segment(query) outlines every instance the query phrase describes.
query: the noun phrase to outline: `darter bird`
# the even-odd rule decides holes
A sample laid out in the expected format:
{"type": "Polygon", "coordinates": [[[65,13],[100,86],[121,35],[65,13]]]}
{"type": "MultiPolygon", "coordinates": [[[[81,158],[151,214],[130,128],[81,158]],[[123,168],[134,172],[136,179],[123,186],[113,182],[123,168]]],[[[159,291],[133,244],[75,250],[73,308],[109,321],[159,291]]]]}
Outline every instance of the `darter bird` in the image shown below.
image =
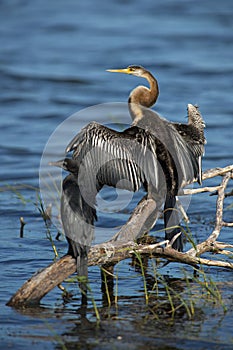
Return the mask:
{"type": "MultiPolygon", "coordinates": [[[[159,94],[158,82],[150,72],[141,66],[132,65],[124,69],[111,69],[107,71],[128,74],[147,79],[149,86],[137,86],[130,94],[128,101],[129,110],[132,118],[132,125],[123,131],[117,131],[92,121],[80,131],[72,140],[66,148],[66,152],[73,152],[72,158],[66,158],[52,164],[61,167],[70,173],[64,180],[61,201],[61,216],[64,229],[69,245],[68,253],[74,256],[77,260],[77,271],[80,276],[87,276],[87,257],[94,235],[94,223],[96,219],[95,199],[97,194],[105,184],[106,185],[131,191],[138,191],[142,186],[146,190],[148,198],[153,198],[159,206],[164,205],[165,238],[171,241],[180,231],[179,223],[180,219],[176,208],[176,199],[179,189],[196,180],[201,184],[201,162],[204,151],[205,138],[204,133],[205,124],[197,107],[188,103],[188,124],[183,124],[170,122],[160,116],[150,108],[155,104],[159,94]]],[[[182,235],[177,238],[172,244],[172,248],[182,251],[183,245],[182,235]]]]}

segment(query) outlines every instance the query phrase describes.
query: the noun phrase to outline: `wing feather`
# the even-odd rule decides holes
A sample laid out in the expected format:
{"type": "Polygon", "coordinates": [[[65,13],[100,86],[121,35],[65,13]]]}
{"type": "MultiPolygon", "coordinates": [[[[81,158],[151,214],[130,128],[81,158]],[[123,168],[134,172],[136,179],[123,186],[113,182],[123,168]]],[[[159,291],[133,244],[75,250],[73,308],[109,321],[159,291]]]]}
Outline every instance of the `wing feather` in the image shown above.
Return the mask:
{"type": "Polygon", "coordinates": [[[86,170],[87,176],[91,177],[93,183],[95,177],[100,184],[123,188],[130,190],[137,191],[145,181],[149,182],[158,183],[155,179],[157,175],[157,158],[153,148],[151,137],[143,130],[137,127],[132,127],[122,132],[119,132],[94,122],[90,123],[79,132],[68,145],[66,151],[68,152],[73,151],[73,158],[78,159],[80,164],[82,164],[86,170]]]}

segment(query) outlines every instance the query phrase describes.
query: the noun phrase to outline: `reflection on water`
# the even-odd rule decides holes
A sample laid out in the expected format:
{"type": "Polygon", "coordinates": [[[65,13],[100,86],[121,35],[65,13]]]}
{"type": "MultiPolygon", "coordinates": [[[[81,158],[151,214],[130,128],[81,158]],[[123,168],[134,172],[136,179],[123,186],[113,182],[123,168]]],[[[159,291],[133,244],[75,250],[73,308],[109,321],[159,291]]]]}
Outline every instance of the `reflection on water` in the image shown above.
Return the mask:
{"type": "MultiPolygon", "coordinates": [[[[1,130],[0,148],[1,162],[0,172],[1,182],[0,211],[2,219],[0,257],[3,267],[1,271],[1,344],[3,348],[25,349],[34,346],[38,349],[65,348],[80,348],[109,349],[116,347],[136,349],[146,345],[148,349],[187,349],[228,349],[232,348],[232,337],[229,326],[232,322],[232,286],[221,282],[230,280],[228,271],[211,269],[206,271],[218,284],[223,293],[229,311],[224,315],[221,307],[201,304],[202,294],[196,294],[200,301],[195,317],[190,321],[182,313],[170,323],[166,317],[158,320],[155,316],[158,300],[154,295],[149,309],[145,304],[143,280],[140,273],[135,271],[128,260],[117,265],[118,285],[118,309],[108,309],[103,302],[99,267],[90,268],[90,279],[93,296],[104,320],[98,328],[92,303],[88,305],[86,322],[81,322],[77,309],[81,305],[76,283],[68,286],[74,293],[74,298],[65,304],[58,289],[45,296],[40,309],[18,311],[4,306],[14,291],[38,269],[48,265],[54,257],[51,245],[47,238],[47,230],[38,211],[39,204],[36,190],[39,186],[39,168],[43,149],[54,130],[71,115],[84,108],[103,103],[126,102],[131,89],[144,82],[134,77],[113,76],[104,71],[109,68],[120,68],[132,64],[142,64],[154,73],[159,82],[160,95],[155,109],[169,120],[185,122],[187,103],[198,104],[206,122],[207,147],[203,165],[204,169],[232,164],[232,147],[231,140],[233,128],[232,97],[233,82],[232,78],[233,20],[232,0],[208,0],[198,5],[195,0],[156,1],[148,0],[141,2],[103,1],[94,8],[90,0],[84,2],[70,1],[65,3],[59,0],[55,2],[14,0],[10,2],[2,1],[0,5],[1,33],[0,71],[1,79],[0,92],[1,130]],[[25,223],[23,239],[19,239],[19,219],[23,215],[25,223]]],[[[205,238],[211,229],[215,210],[215,198],[204,195],[193,196],[189,210],[192,234],[197,240],[205,238]]],[[[185,295],[189,289],[181,278],[180,266],[168,264],[160,273],[175,279],[176,290],[185,295]]],[[[107,230],[103,232],[100,227],[109,227],[109,215],[100,215],[96,239],[107,239],[107,230]]],[[[69,126],[74,134],[89,121],[97,119],[92,113],[84,117],[77,126],[69,126]]],[[[120,217],[111,213],[111,221],[117,225],[125,222],[129,212],[123,212],[120,217]]],[[[64,239],[55,242],[60,255],[66,252],[66,243],[64,239]]],[[[222,231],[221,240],[231,240],[232,230],[226,228],[222,231]]],[[[154,286],[154,274],[147,276],[148,290],[154,286]]],[[[102,124],[112,122],[112,115],[103,117],[102,124]]],[[[57,234],[56,227],[50,226],[50,231],[54,239],[57,234]]],[[[232,221],[232,210],[227,210],[226,220],[232,221]]],[[[188,269],[187,275],[192,277],[192,270],[188,269]]],[[[162,294],[164,290],[160,282],[159,290],[162,294]]],[[[225,204],[232,205],[229,198],[225,204]]],[[[212,179],[207,185],[215,184],[212,179]]],[[[160,232],[154,234],[161,238],[160,232]]]]}

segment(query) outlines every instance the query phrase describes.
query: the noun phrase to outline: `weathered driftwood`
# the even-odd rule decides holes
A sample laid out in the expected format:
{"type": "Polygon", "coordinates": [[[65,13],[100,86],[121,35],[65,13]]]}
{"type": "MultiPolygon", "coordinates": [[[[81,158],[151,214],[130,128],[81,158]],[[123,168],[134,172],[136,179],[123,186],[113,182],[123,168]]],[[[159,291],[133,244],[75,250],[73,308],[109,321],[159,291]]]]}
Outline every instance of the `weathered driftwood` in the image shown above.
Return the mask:
{"type": "MultiPolygon", "coordinates": [[[[222,175],[222,180],[221,185],[214,188],[218,195],[216,205],[216,217],[214,230],[206,240],[184,253],[180,253],[172,248],[168,241],[164,241],[156,244],[136,244],[135,239],[141,236],[152,227],[159,213],[156,207],[156,203],[151,199],[144,197],[135,209],[128,221],[114,237],[110,241],[93,246],[89,253],[89,266],[96,265],[116,264],[121,260],[132,257],[135,253],[166,258],[169,261],[175,261],[194,266],[203,265],[224,267],[229,269],[233,269],[233,264],[226,261],[205,259],[199,256],[205,252],[220,253],[225,256],[233,253],[225,248],[233,249],[233,245],[219,242],[216,241],[223,226],[233,227],[233,223],[227,223],[223,221],[223,207],[226,187],[233,174],[233,165],[227,166],[229,167],[210,169],[203,174],[203,180],[222,175]],[[126,241],[126,236],[129,241],[126,241]]],[[[6,305],[13,306],[24,306],[37,303],[51,290],[65,279],[76,271],[76,261],[70,256],[65,256],[50,265],[31,277],[15,294],[6,305]]],[[[203,187],[203,191],[206,191],[206,187],[203,187]]]]}

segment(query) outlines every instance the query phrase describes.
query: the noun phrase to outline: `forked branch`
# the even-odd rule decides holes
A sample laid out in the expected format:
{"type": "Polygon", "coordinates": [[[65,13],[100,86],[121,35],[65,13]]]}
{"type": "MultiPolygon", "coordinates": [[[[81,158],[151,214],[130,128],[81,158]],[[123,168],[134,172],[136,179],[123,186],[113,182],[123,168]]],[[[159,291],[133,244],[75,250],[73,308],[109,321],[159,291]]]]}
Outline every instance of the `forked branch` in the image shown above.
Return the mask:
{"type": "MultiPolygon", "coordinates": [[[[130,258],[137,254],[145,254],[150,257],[161,257],[165,259],[191,265],[196,267],[200,265],[215,266],[223,267],[229,269],[233,269],[233,263],[226,261],[201,258],[200,255],[207,252],[228,256],[233,254],[231,250],[225,249],[233,249],[233,245],[225,243],[217,242],[222,226],[233,227],[233,223],[226,223],[223,219],[223,208],[227,185],[229,180],[233,178],[233,164],[224,168],[217,168],[206,171],[203,175],[203,180],[218,176],[222,176],[222,180],[220,185],[213,188],[217,193],[215,227],[206,240],[184,253],[172,249],[168,241],[164,241],[156,244],[139,244],[134,241],[142,236],[154,225],[154,220],[158,217],[159,212],[154,201],[145,197],[141,201],[135,209],[128,221],[114,237],[110,241],[93,246],[89,253],[89,266],[98,265],[115,264],[124,259],[130,258]],[[124,237],[130,237],[130,241],[126,241],[124,237]]],[[[76,261],[70,256],[65,256],[46,267],[41,271],[34,275],[27,281],[23,285],[12,297],[7,304],[10,306],[23,306],[38,303],[51,290],[76,271],[76,261]]],[[[202,192],[209,188],[204,186],[202,192]]]]}

